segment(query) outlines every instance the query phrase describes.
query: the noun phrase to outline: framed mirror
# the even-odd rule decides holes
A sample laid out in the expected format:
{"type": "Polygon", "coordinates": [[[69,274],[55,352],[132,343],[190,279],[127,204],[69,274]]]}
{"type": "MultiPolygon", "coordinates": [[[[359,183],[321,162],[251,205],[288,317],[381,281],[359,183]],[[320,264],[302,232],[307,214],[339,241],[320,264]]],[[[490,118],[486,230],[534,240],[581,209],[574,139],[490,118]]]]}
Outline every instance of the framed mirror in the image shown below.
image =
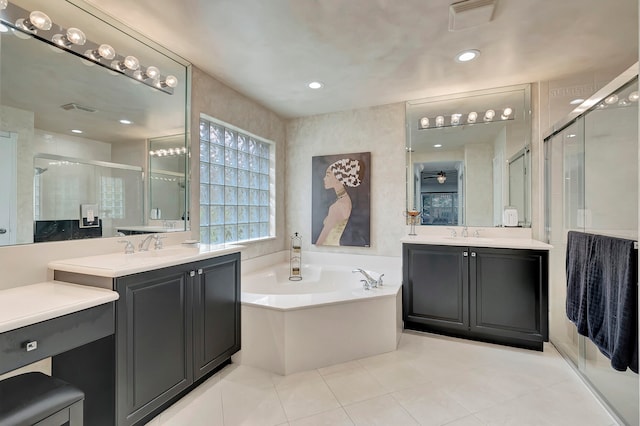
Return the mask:
{"type": "MultiPolygon", "coordinates": [[[[157,46],[129,35],[126,29],[107,19],[102,20],[94,9],[78,0],[71,2],[51,2],[44,0],[12,0],[0,13],[0,136],[0,142],[10,155],[4,160],[11,171],[5,180],[6,190],[0,193],[0,229],[4,229],[5,240],[0,239],[1,245],[114,236],[122,226],[156,226],[148,232],[158,232],[157,223],[151,223],[147,213],[150,201],[147,181],[149,176],[148,149],[151,140],[187,133],[188,64],[157,46]]],[[[180,217],[186,210],[187,181],[182,179],[181,195],[175,199],[176,220],[172,227],[184,229],[188,222],[180,217]]],[[[177,142],[186,151],[187,142],[184,136],[177,142]]]]}
{"type": "Polygon", "coordinates": [[[407,211],[414,211],[421,217],[417,224],[449,226],[512,226],[531,227],[530,196],[530,162],[529,147],[531,135],[531,99],[529,85],[513,86],[410,101],[406,103],[407,153],[407,211]]]}

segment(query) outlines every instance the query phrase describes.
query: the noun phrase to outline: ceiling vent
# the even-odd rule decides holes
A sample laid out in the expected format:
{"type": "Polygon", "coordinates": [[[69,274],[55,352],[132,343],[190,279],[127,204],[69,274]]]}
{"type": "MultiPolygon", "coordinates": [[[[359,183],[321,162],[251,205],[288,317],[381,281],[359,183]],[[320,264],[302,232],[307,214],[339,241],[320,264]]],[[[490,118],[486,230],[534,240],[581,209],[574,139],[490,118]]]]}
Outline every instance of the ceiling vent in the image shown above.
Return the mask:
{"type": "Polygon", "coordinates": [[[62,105],[61,104],[61,108],[68,111],[73,110],[79,110],[87,112],[93,113],[97,112],[97,110],[93,108],[75,103],[70,103],[62,105]]]}
{"type": "Polygon", "coordinates": [[[449,12],[449,31],[458,31],[490,22],[493,16],[496,0],[468,0],[459,2],[450,5],[449,12]]]}

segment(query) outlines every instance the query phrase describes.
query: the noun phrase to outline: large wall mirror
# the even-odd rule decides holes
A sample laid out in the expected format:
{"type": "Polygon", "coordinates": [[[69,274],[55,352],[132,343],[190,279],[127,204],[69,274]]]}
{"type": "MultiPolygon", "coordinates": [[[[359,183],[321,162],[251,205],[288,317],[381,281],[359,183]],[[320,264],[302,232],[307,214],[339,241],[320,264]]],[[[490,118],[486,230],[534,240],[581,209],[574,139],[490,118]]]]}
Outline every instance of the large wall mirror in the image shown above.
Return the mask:
{"type": "Polygon", "coordinates": [[[530,85],[521,85],[411,101],[406,103],[407,149],[407,210],[416,212],[419,216],[417,223],[422,225],[461,226],[512,226],[531,227],[530,196],[530,162],[529,147],[531,135],[530,85]]]}
{"type": "Polygon", "coordinates": [[[187,229],[188,221],[187,207],[188,181],[185,172],[188,159],[187,126],[188,64],[159,47],[131,36],[112,20],[98,18],[95,9],[79,1],[15,0],[0,11],[0,137],[3,150],[0,203],[0,245],[111,236],[136,228],[139,232],[187,229]],[[154,161],[149,161],[151,143],[171,137],[172,159],[181,166],[173,168],[176,190],[172,194],[173,206],[165,209],[167,216],[152,220],[149,177],[157,175],[154,161]]]}

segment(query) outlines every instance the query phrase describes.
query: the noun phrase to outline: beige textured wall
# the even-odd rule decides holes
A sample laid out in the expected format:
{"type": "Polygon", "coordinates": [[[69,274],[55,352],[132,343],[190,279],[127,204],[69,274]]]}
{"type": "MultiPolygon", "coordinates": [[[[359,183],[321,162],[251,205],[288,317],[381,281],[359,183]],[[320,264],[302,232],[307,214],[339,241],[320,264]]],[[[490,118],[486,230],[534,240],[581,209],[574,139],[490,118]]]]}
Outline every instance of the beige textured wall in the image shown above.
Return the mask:
{"type": "Polygon", "coordinates": [[[285,235],[300,231],[303,237],[303,250],[379,255],[400,256],[401,252],[400,238],[404,235],[405,230],[403,213],[406,199],[405,168],[405,107],[403,103],[375,107],[294,119],[287,123],[286,182],[287,218],[285,235]],[[371,248],[315,246],[311,244],[311,164],[313,156],[371,151],[371,248]]]}
{"type": "Polygon", "coordinates": [[[252,100],[230,88],[219,81],[193,66],[192,70],[191,135],[191,191],[190,214],[193,238],[199,239],[197,224],[199,224],[199,169],[198,165],[199,151],[198,126],[200,114],[202,113],[274,142],[276,149],[276,238],[268,240],[246,244],[247,249],[242,252],[242,259],[250,258],[283,250],[287,247],[288,234],[285,230],[286,216],[285,207],[285,171],[286,167],[285,150],[285,121],[276,114],[252,100]]]}

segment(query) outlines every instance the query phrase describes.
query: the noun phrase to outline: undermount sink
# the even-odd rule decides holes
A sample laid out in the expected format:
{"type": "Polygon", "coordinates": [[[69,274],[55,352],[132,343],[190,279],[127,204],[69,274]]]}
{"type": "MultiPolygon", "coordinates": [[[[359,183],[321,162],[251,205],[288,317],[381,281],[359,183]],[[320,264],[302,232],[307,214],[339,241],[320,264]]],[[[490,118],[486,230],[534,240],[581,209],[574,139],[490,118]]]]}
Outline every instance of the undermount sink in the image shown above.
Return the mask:
{"type": "Polygon", "coordinates": [[[147,251],[139,251],[129,255],[124,256],[130,256],[133,258],[146,258],[169,257],[174,256],[178,257],[183,256],[190,256],[198,253],[199,249],[196,247],[178,246],[180,247],[170,247],[156,250],[152,248],[147,251]]]}
{"type": "Polygon", "coordinates": [[[451,236],[447,236],[449,237],[444,237],[445,239],[450,240],[455,240],[463,242],[467,242],[472,243],[473,241],[480,242],[489,242],[494,240],[493,238],[481,237],[463,237],[457,236],[455,237],[451,236]]]}

